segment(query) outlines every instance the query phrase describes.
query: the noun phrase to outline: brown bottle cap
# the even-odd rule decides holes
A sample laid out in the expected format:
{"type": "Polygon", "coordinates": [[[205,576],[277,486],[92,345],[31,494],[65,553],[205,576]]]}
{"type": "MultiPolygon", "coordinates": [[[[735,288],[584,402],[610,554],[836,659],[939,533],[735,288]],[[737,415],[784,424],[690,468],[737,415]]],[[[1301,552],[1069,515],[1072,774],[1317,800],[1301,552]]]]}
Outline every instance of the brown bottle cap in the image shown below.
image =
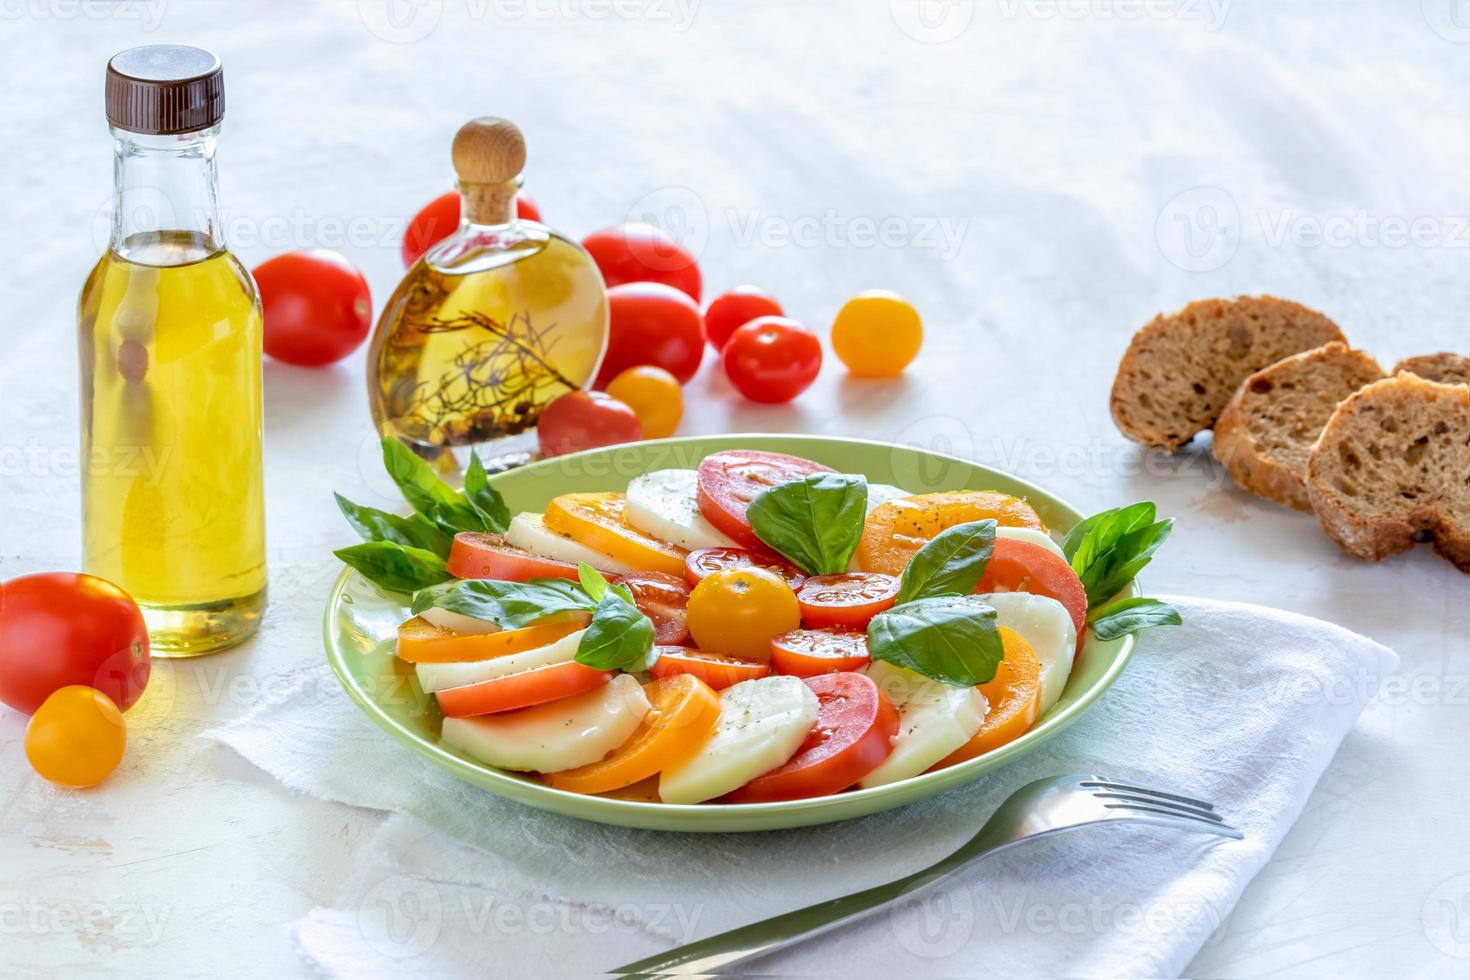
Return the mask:
{"type": "Polygon", "coordinates": [[[174,135],[202,130],[218,124],[224,116],[224,88],[221,62],[214,54],[198,48],[179,45],[146,45],[125,50],[115,55],[108,64],[105,89],[106,116],[111,126],[132,132],[148,135],[174,135]]]}
{"type": "Polygon", "coordinates": [[[526,164],[526,149],[523,135],[517,126],[509,120],[489,116],[473,119],[459,129],[452,144],[452,158],[462,191],[467,219],[478,224],[499,224],[510,220],[514,209],[515,181],[526,164]]]}

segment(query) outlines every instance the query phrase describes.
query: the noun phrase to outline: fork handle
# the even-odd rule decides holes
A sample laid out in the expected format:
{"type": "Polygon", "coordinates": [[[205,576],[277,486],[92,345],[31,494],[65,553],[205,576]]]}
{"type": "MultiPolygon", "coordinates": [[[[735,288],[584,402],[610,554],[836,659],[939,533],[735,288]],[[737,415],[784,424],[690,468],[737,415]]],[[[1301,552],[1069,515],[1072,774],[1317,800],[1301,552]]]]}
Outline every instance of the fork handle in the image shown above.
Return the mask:
{"type": "Polygon", "coordinates": [[[979,855],[962,854],[963,850],[932,865],[898,880],[845,896],[829,900],[713,936],[609,971],[614,975],[707,974],[777,951],[801,940],[827,932],[863,918],[890,906],[902,899],[925,892],[979,855]]]}

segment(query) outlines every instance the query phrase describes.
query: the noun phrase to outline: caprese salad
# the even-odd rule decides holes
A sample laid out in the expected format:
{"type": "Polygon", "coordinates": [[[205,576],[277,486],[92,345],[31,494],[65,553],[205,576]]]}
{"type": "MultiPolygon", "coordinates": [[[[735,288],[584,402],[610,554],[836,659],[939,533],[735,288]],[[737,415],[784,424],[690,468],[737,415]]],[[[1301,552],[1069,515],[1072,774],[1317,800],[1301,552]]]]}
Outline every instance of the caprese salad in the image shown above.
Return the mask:
{"type": "Polygon", "coordinates": [[[693,469],[666,469],[639,475],[618,491],[557,495],[541,511],[511,514],[473,457],[462,491],[451,488],[402,443],[384,440],[385,466],[416,512],[408,517],[337,501],[365,541],[336,554],[385,590],[409,594],[411,616],[398,629],[396,652],[443,711],[442,741],[488,766],[536,774],[554,789],[684,804],[790,800],[888,784],[972,759],[1020,737],[1059,700],[1088,628],[1104,640],[1180,620],[1173,608],[1150,598],[1109,601],[1126,588],[1168,534],[1172,524],[1145,502],[1094,515],[1057,541],[1026,500],[986,489],[914,494],[794,456],[738,449],[709,454],[693,469]]]}

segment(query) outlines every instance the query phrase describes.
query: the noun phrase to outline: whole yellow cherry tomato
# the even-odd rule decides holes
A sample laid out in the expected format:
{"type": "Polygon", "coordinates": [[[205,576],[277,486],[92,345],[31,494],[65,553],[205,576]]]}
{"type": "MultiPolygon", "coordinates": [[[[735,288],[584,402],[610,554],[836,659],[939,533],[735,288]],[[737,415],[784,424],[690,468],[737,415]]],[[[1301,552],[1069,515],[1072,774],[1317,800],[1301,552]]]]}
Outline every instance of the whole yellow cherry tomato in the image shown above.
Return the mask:
{"type": "Polygon", "coordinates": [[[103,781],[119,764],[125,750],[126,734],[122,714],[110,698],[95,689],[80,685],[70,685],[59,689],[50,695],[31,718],[24,736],[25,753],[34,770],[48,781],[69,787],[90,787],[103,781]]]}
{"type": "Polygon", "coordinates": [[[665,438],[673,434],[681,421],[683,410],[682,388],[674,375],[662,368],[650,365],[630,367],[618,374],[606,387],[607,394],[627,404],[640,419],[645,439],[665,438]]]}
{"type": "Polygon", "coordinates": [[[691,592],[686,611],[688,629],[701,650],[730,654],[744,660],[765,663],[770,662],[770,639],[800,626],[800,608],[795,594],[783,577],[765,568],[742,567],[716,572],[702,579],[691,592]]]}
{"type": "Polygon", "coordinates": [[[850,299],[838,313],[832,328],[832,342],[835,353],[854,375],[872,377],[890,377],[901,373],[917,354],[922,343],[923,333],[921,318],[913,305],[896,293],[884,290],[871,290],[850,299]]]}

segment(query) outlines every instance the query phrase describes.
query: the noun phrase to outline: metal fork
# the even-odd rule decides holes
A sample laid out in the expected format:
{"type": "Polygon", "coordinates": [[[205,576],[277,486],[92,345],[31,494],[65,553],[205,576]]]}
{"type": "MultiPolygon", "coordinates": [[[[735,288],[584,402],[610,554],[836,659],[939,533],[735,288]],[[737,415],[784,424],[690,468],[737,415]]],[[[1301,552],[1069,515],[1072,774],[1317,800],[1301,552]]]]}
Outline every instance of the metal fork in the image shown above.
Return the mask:
{"type": "Polygon", "coordinates": [[[890,883],[803,908],[613,969],[610,973],[622,975],[697,975],[735,966],[845,925],[933,888],[967,865],[1024,841],[1104,823],[1133,822],[1242,840],[1243,834],[1226,824],[1209,803],[1163,791],[1090,775],[1067,775],[1040,780],[1021,787],[1004,802],[970,841],[937,864],[890,883]]]}

